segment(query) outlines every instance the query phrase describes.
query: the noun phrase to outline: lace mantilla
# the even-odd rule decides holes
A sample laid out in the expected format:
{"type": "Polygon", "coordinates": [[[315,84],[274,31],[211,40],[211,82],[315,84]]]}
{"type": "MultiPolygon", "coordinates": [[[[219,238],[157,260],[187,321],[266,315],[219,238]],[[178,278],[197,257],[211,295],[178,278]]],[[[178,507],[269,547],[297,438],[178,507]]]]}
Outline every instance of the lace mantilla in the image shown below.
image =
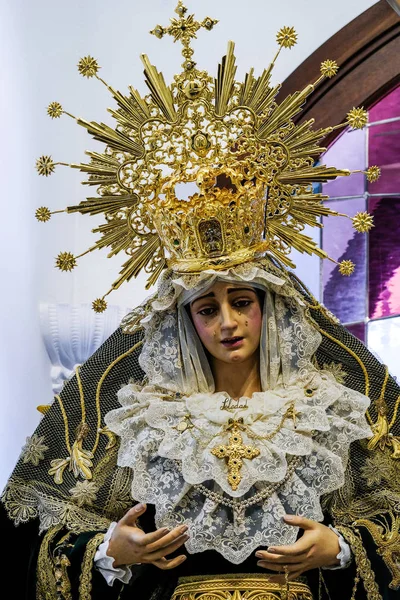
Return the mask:
{"type": "Polygon", "coordinates": [[[121,439],[118,463],[133,470],[132,495],[137,501],[155,504],[157,527],[165,526],[172,527],[185,523],[189,525],[190,538],[185,547],[192,553],[213,549],[235,564],[242,563],[258,545],[278,545],[294,543],[298,531],[282,521],[284,513],[297,513],[317,521],[323,518],[319,500],[322,495],[343,485],[349,445],[352,441],[368,437],[371,433],[364,416],[369,403],[368,398],[339,384],[329,372],[315,372],[307,387],[301,377],[284,386],[281,382],[275,389],[257,393],[250,399],[241,399],[236,410],[221,410],[227,395],[220,393],[199,393],[184,397],[153,386],[141,388],[129,383],[117,394],[122,407],[107,414],[106,423],[121,439]],[[259,448],[259,455],[251,460],[243,460],[240,485],[234,491],[229,484],[227,463],[210,452],[214,447],[228,442],[226,426],[231,418],[243,420],[243,443],[259,448]],[[235,511],[214,500],[212,494],[206,498],[197,487],[201,483],[212,492],[244,502],[273,483],[276,489],[259,504],[248,506],[243,520],[238,523],[235,511]],[[301,457],[291,476],[286,478],[290,457],[301,457]],[[282,417],[292,403],[295,407],[295,419],[282,417]]]}

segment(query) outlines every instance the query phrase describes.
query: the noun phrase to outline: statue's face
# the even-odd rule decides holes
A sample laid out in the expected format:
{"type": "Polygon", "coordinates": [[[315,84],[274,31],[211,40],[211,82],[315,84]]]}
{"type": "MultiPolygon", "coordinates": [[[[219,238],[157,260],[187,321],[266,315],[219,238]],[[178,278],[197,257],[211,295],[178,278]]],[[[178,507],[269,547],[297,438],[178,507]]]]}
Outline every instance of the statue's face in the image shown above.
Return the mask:
{"type": "Polygon", "coordinates": [[[258,350],[260,339],[262,319],[262,311],[259,298],[254,288],[245,283],[217,282],[202,295],[193,301],[190,305],[190,311],[195,328],[204,346],[212,357],[225,363],[242,363],[254,355],[258,350]]]}

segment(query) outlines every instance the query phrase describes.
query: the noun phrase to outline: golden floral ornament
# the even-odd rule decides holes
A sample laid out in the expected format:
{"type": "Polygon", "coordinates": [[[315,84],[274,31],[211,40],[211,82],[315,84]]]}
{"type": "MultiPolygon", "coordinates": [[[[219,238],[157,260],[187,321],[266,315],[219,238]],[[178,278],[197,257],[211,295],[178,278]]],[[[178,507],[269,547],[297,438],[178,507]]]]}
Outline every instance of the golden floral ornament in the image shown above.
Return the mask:
{"type": "Polygon", "coordinates": [[[62,105],[58,102],[52,102],[48,105],[47,109],[47,113],[52,119],[56,118],[60,118],[63,112],[63,110],[62,105]]]}
{"type": "Polygon", "coordinates": [[[366,175],[368,182],[372,183],[377,181],[380,177],[381,173],[381,169],[377,166],[372,166],[367,169],[366,174],[366,175]]]}
{"type": "Polygon", "coordinates": [[[279,46],[286,48],[292,48],[297,42],[297,34],[294,27],[283,26],[277,34],[276,39],[279,46]]]}
{"type": "Polygon", "coordinates": [[[35,215],[36,219],[40,222],[46,222],[50,220],[51,216],[51,212],[49,208],[42,206],[43,207],[39,207],[35,212],[35,215]]]}
{"type": "Polygon", "coordinates": [[[331,78],[337,74],[339,67],[336,61],[328,59],[321,63],[320,71],[323,76],[329,78],[331,78]]]}
{"type": "Polygon", "coordinates": [[[373,220],[373,216],[366,212],[358,212],[352,219],[354,229],[359,232],[364,233],[368,232],[374,225],[373,220]]]}
{"type": "Polygon", "coordinates": [[[368,122],[368,112],[362,107],[358,108],[353,108],[347,115],[347,124],[353,129],[363,129],[368,122]]]}
{"type": "Polygon", "coordinates": [[[342,275],[347,276],[349,276],[354,272],[355,268],[355,264],[350,260],[344,260],[339,263],[339,271],[342,275]]]}
{"type": "Polygon", "coordinates": [[[69,490],[73,500],[77,503],[79,507],[86,505],[91,506],[96,499],[96,496],[99,489],[97,485],[91,481],[86,480],[82,481],[78,481],[75,486],[69,490]]]}
{"type": "Polygon", "coordinates": [[[35,466],[38,466],[40,460],[44,459],[44,454],[49,448],[44,444],[45,436],[38,436],[36,433],[31,436],[26,438],[26,442],[22,449],[22,455],[24,463],[31,463],[35,466]]]}
{"type": "Polygon", "coordinates": [[[51,156],[44,155],[37,159],[36,162],[36,169],[41,176],[48,176],[54,172],[56,163],[53,161],[51,156]]]}
{"type": "Polygon", "coordinates": [[[107,308],[107,302],[103,299],[105,298],[98,298],[92,302],[92,307],[95,313],[100,313],[104,312],[107,308]]]}
{"type": "Polygon", "coordinates": [[[89,55],[79,60],[78,66],[78,70],[81,75],[90,78],[97,75],[99,68],[100,68],[96,59],[89,55]]]}
{"type": "Polygon", "coordinates": [[[77,265],[77,261],[75,257],[72,253],[68,252],[60,252],[56,259],[56,267],[62,271],[72,271],[75,267],[77,265]]]}
{"type": "Polygon", "coordinates": [[[345,380],[348,374],[348,373],[344,371],[342,364],[340,363],[330,362],[332,363],[324,363],[323,366],[323,370],[325,370],[331,373],[339,384],[343,385],[345,384],[345,380]]]}

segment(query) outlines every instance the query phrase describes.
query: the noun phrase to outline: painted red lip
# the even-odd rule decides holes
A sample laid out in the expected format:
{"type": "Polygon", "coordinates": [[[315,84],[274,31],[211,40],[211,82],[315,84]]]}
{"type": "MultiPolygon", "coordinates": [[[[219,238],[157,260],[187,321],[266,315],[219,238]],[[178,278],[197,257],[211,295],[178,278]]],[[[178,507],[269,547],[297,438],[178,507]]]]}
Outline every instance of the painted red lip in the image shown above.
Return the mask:
{"type": "Polygon", "coordinates": [[[231,348],[235,348],[240,346],[243,342],[243,337],[236,336],[231,338],[226,338],[220,342],[225,346],[223,347],[231,348]]]}

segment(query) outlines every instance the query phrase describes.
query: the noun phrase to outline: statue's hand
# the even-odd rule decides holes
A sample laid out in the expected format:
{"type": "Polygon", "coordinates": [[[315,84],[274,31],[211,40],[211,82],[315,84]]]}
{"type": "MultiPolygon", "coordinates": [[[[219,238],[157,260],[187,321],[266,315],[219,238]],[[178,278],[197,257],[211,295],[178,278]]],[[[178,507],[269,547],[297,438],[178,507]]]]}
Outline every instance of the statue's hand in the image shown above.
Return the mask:
{"type": "Polygon", "coordinates": [[[287,524],[299,527],[304,530],[304,534],[292,545],[274,547],[270,547],[265,551],[256,551],[256,557],[260,559],[257,564],[262,567],[274,571],[286,571],[289,575],[288,580],[294,580],[304,572],[315,568],[338,565],[340,561],[336,557],[340,550],[339,539],[335,532],[325,525],[303,517],[295,515],[286,515],[284,519],[287,524]]]}
{"type": "Polygon", "coordinates": [[[165,558],[185,543],[189,537],[186,533],[188,527],[184,525],[175,528],[170,531],[166,528],[162,528],[150,533],[144,533],[136,524],[137,519],[146,511],[146,505],[140,504],[129,510],[123,518],[118,522],[113,531],[106,554],[114,559],[113,567],[143,563],[151,563],[163,570],[175,568],[187,558],[184,554],[172,559],[165,558]]]}

